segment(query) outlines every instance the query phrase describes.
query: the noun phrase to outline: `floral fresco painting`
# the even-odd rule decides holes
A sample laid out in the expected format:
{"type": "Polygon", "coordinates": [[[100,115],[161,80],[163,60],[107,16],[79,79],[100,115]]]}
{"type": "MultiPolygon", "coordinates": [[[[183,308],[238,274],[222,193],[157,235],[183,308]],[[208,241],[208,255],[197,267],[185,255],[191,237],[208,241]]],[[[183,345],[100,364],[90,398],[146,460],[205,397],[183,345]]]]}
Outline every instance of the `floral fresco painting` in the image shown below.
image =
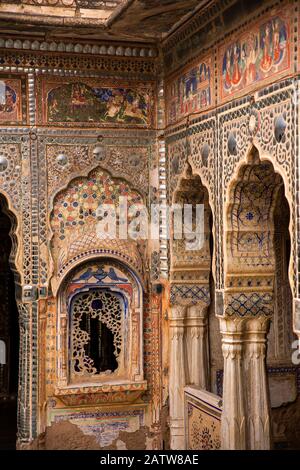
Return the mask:
{"type": "Polygon", "coordinates": [[[0,79],[0,123],[5,124],[17,123],[22,121],[21,96],[21,81],[17,79],[0,79]]]}
{"type": "Polygon", "coordinates": [[[150,90],[118,87],[91,85],[81,82],[75,82],[53,87],[47,92],[46,101],[46,123],[86,123],[90,124],[97,123],[118,124],[143,126],[147,126],[151,125],[151,112],[152,102],[150,90]]]}
{"type": "Polygon", "coordinates": [[[237,41],[221,50],[222,75],[221,98],[231,95],[237,91],[243,90],[269,77],[285,71],[290,68],[290,42],[289,23],[281,18],[283,17],[276,16],[245,34],[237,41]]]}
{"type": "Polygon", "coordinates": [[[167,115],[169,124],[177,121],[192,113],[197,113],[211,106],[212,102],[212,92],[211,88],[212,72],[212,61],[208,59],[196,65],[170,82],[167,86],[167,96],[168,110],[167,115]]]}

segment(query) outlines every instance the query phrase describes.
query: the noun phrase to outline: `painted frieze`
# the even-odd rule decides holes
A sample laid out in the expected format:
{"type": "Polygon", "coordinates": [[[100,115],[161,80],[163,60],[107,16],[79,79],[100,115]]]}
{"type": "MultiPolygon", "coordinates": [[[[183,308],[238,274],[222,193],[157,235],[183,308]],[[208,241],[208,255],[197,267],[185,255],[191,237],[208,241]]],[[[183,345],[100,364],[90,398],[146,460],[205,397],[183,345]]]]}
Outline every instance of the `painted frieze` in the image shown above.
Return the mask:
{"type": "Polygon", "coordinates": [[[243,33],[234,41],[226,44],[219,49],[219,74],[220,82],[219,93],[221,101],[231,98],[233,94],[247,91],[249,88],[259,84],[272,77],[280,76],[290,71],[291,65],[291,48],[292,50],[290,27],[290,21],[288,12],[280,12],[274,16],[262,21],[243,33]]]}
{"type": "Polygon", "coordinates": [[[49,77],[39,81],[39,98],[42,103],[38,122],[45,125],[66,126],[77,126],[90,127],[102,125],[110,126],[135,127],[151,127],[154,115],[153,111],[154,103],[152,87],[148,84],[134,83],[123,83],[97,79],[80,79],[74,78],[66,80],[49,77]]]}

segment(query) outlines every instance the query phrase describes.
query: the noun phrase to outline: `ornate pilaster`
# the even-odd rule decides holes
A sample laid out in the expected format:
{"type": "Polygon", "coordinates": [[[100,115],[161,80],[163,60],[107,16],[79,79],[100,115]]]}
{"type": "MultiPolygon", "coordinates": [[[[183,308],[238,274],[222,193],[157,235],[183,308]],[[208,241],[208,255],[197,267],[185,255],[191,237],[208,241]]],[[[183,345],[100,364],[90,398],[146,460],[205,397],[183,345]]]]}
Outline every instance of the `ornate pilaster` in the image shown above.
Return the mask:
{"type": "Polygon", "coordinates": [[[226,292],[225,297],[224,317],[220,317],[221,332],[222,336],[224,361],[223,408],[221,432],[223,449],[270,449],[270,415],[269,396],[266,365],[266,346],[270,320],[273,313],[273,291],[255,292],[246,290],[242,292],[226,292]]]}
{"type": "Polygon", "coordinates": [[[184,321],[186,313],[186,307],[178,304],[171,307],[170,316],[170,365],[169,386],[170,408],[170,432],[171,436],[170,441],[171,450],[180,450],[185,448],[184,425],[184,388],[186,384],[186,373],[184,347],[184,321]]]}
{"type": "Polygon", "coordinates": [[[247,413],[248,443],[249,448],[253,450],[265,450],[270,449],[270,413],[269,396],[266,367],[266,354],[267,334],[269,329],[270,321],[268,318],[259,318],[255,319],[248,319],[246,323],[245,340],[245,374],[247,385],[247,401],[248,409],[247,413]]]}
{"type": "Polygon", "coordinates": [[[30,415],[31,417],[30,396],[30,389],[31,387],[30,374],[30,309],[29,304],[18,302],[19,320],[20,341],[19,358],[19,375],[18,398],[18,418],[17,416],[18,424],[18,444],[20,447],[24,443],[28,442],[31,438],[30,415]]]}
{"type": "Polygon", "coordinates": [[[222,449],[227,450],[241,450],[246,449],[246,425],[245,402],[245,390],[243,378],[242,363],[242,341],[244,322],[242,319],[220,319],[220,325],[222,337],[222,348],[224,360],[223,404],[223,409],[221,423],[221,439],[222,449]]]}
{"type": "Polygon", "coordinates": [[[207,390],[209,382],[208,365],[208,349],[207,314],[208,305],[201,303],[188,307],[187,311],[187,315],[185,323],[186,329],[186,348],[188,361],[187,362],[187,369],[188,375],[187,379],[189,384],[198,386],[202,389],[207,390]]]}

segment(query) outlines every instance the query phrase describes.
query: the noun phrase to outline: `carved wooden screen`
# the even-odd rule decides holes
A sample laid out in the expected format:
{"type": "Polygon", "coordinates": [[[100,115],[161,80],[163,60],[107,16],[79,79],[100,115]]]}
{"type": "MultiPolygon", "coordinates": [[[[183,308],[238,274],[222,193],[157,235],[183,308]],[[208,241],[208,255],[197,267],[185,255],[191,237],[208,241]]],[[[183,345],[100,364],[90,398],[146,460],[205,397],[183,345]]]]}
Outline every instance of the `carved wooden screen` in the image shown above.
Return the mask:
{"type": "Polygon", "coordinates": [[[104,373],[108,375],[117,370],[119,365],[118,360],[122,349],[123,337],[122,327],[124,312],[124,303],[122,297],[117,293],[108,290],[100,289],[91,289],[75,295],[71,304],[71,319],[70,338],[71,346],[70,369],[71,377],[77,375],[89,376],[104,373]]]}

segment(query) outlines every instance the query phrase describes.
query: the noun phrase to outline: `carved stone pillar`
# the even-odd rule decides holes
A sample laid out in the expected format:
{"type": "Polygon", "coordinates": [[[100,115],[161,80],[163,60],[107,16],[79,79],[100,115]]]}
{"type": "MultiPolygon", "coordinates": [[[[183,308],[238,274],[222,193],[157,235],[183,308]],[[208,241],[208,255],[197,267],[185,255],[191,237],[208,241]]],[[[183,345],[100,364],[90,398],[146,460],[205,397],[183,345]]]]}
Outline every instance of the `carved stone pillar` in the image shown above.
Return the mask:
{"type": "Polygon", "coordinates": [[[18,434],[17,432],[18,447],[30,441],[31,437],[30,406],[30,388],[31,384],[30,380],[30,376],[28,372],[30,369],[30,305],[25,303],[17,302],[19,314],[20,347],[19,352],[19,374],[18,397],[18,413],[17,418],[18,434]]]}
{"type": "Polygon", "coordinates": [[[300,349],[300,299],[296,298],[298,299],[294,299],[293,318],[293,328],[295,333],[298,337],[299,343],[299,351],[300,349]]]}
{"type": "Polygon", "coordinates": [[[175,305],[171,307],[170,318],[170,361],[169,384],[170,414],[170,445],[172,450],[181,450],[185,448],[184,425],[184,388],[186,384],[186,379],[184,347],[184,322],[186,307],[181,305],[175,305]]]}
{"type": "Polygon", "coordinates": [[[244,320],[233,318],[220,319],[220,326],[222,337],[222,348],[224,360],[223,397],[223,409],[221,423],[221,447],[225,450],[241,450],[246,449],[246,426],[245,403],[245,385],[243,380],[242,357],[242,339],[244,324],[244,320]]]}
{"type": "Polygon", "coordinates": [[[209,380],[208,347],[207,314],[207,305],[201,303],[188,307],[187,312],[187,316],[185,324],[186,326],[186,341],[188,378],[189,384],[198,386],[204,390],[208,390],[209,380]]]}
{"type": "Polygon", "coordinates": [[[270,449],[270,408],[266,364],[266,354],[267,334],[269,330],[270,320],[267,318],[259,317],[261,318],[247,319],[246,323],[245,350],[245,356],[244,360],[245,374],[247,384],[246,388],[247,392],[247,418],[248,440],[248,447],[253,450],[265,450],[270,449]]]}

